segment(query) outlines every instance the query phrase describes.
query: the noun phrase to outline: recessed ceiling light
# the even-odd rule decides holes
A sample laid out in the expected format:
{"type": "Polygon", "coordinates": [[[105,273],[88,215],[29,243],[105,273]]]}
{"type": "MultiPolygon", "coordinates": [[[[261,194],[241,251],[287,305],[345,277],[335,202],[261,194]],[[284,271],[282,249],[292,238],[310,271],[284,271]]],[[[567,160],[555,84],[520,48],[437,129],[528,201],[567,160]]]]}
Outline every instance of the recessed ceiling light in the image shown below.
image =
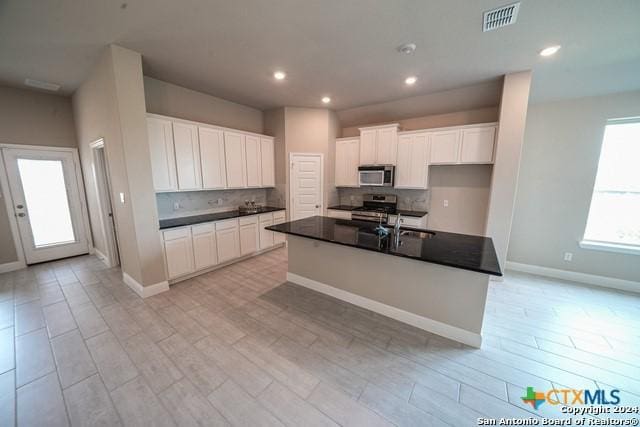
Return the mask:
{"type": "Polygon", "coordinates": [[[277,80],[281,80],[285,79],[286,75],[286,73],[282,71],[276,71],[274,74],[274,78],[277,80]]]}
{"type": "Polygon", "coordinates": [[[326,104],[330,103],[331,102],[331,98],[327,96],[326,96],[322,98],[322,102],[326,104]]]}
{"type": "Polygon", "coordinates": [[[400,52],[406,54],[412,54],[416,49],[416,44],[412,43],[407,43],[397,47],[398,52],[400,52]]]}
{"type": "Polygon", "coordinates": [[[546,57],[551,56],[558,52],[562,46],[558,45],[554,45],[556,46],[552,46],[545,48],[539,52],[540,56],[546,57]]]}
{"type": "Polygon", "coordinates": [[[418,78],[414,76],[410,76],[405,79],[405,84],[410,85],[412,85],[416,83],[417,79],[418,78]]]}
{"type": "Polygon", "coordinates": [[[57,91],[62,87],[58,84],[27,78],[24,80],[25,85],[36,88],[51,91],[57,91]]]}

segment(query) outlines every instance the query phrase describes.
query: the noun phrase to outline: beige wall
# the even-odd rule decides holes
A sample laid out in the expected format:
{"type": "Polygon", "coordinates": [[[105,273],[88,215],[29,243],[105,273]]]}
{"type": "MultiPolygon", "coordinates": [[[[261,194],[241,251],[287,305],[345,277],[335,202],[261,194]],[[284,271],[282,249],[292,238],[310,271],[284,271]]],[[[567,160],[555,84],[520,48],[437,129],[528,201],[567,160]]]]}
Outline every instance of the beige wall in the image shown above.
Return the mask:
{"type": "Polygon", "coordinates": [[[504,270],[506,261],[508,244],[511,230],[519,172],[532,75],[531,70],[505,75],[504,79],[500,109],[499,126],[496,139],[489,205],[487,218],[486,235],[492,238],[497,254],[500,265],[504,270]]]}
{"type": "Polygon", "coordinates": [[[429,166],[429,188],[430,196],[428,225],[430,229],[477,235],[484,235],[486,223],[490,189],[492,167],[488,165],[463,165],[449,166],[429,166]],[[444,207],[444,200],[448,200],[448,207],[444,207]]]}
{"type": "Polygon", "coordinates": [[[606,119],[625,117],[640,116],[640,91],[540,104],[530,106],[527,121],[520,176],[508,254],[509,261],[636,281],[640,281],[640,261],[639,256],[581,249],[577,244],[583,237],[595,179],[606,119]],[[573,252],[573,259],[570,263],[563,260],[564,252],[573,252]]]}
{"type": "MultiPolygon", "coordinates": [[[[0,143],[49,146],[64,147],[76,147],[77,145],[70,98],[23,89],[0,86],[0,143]]],[[[0,264],[12,262],[18,259],[9,223],[9,219],[5,206],[5,195],[0,188],[0,243],[0,264]]]]}
{"type": "Polygon", "coordinates": [[[227,127],[231,128],[259,133],[263,133],[263,113],[259,110],[209,95],[145,76],[144,81],[144,86],[146,102],[146,108],[148,112],[227,127]]]}
{"type": "MultiPolygon", "coordinates": [[[[326,109],[304,108],[284,107],[285,121],[285,164],[287,166],[290,153],[322,153],[324,158],[323,173],[323,182],[324,188],[323,201],[324,209],[333,204],[337,203],[338,198],[335,186],[334,160],[335,154],[335,135],[338,131],[339,126],[334,112],[326,109]]],[[[287,208],[289,204],[289,189],[287,184],[285,189],[287,208]]],[[[285,166],[286,182],[289,183],[289,168],[285,166]]]]}
{"type": "Polygon", "coordinates": [[[287,169],[285,129],[285,109],[285,107],[264,111],[264,133],[274,137],[275,151],[275,188],[267,190],[267,202],[271,205],[281,207],[286,205],[287,169]]]}
{"type": "Polygon", "coordinates": [[[88,78],[73,95],[73,104],[81,158],[87,190],[88,205],[93,218],[97,216],[95,185],[92,174],[93,160],[89,144],[99,138],[104,138],[109,174],[112,186],[112,196],[122,270],[145,287],[166,280],[159,233],[155,194],[152,183],[150,157],[147,139],[141,57],[135,52],[116,46],[110,46],[105,51],[88,78]],[[124,193],[125,203],[120,202],[118,193],[124,193]]]}
{"type": "MultiPolygon", "coordinates": [[[[368,121],[365,126],[392,123],[399,123],[401,129],[406,131],[433,128],[493,122],[498,121],[498,106],[488,107],[470,110],[408,118],[399,119],[399,120],[374,123],[368,121]]],[[[363,127],[363,124],[358,126],[348,127],[342,129],[342,137],[359,136],[359,127],[363,127]]]]}

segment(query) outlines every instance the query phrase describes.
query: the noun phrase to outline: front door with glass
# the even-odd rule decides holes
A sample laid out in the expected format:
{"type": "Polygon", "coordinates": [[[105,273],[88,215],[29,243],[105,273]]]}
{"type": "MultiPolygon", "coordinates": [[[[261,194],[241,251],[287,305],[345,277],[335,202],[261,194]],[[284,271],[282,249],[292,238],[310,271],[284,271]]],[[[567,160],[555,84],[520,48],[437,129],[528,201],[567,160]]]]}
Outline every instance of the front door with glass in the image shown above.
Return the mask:
{"type": "Polygon", "coordinates": [[[87,253],[89,248],[84,225],[80,195],[76,173],[76,166],[73,153],[68,151],[40,150],[4,148],[3,153],[15,214],[27,264],[35,263],[87,253]]]}

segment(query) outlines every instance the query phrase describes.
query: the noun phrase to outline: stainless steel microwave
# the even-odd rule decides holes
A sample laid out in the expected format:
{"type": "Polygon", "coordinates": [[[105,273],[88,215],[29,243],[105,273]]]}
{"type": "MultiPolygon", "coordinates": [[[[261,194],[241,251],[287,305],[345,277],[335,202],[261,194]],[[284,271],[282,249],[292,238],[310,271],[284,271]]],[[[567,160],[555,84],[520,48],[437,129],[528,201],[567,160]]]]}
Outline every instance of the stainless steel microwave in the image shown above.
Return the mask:
{"type": "Polygon", "coordinates": [[[394,183],[394,166],[390,165],[381,165],[377,166],[361,166],[358,168],[359,176],[359,186],[393,187],[394,183]]]}

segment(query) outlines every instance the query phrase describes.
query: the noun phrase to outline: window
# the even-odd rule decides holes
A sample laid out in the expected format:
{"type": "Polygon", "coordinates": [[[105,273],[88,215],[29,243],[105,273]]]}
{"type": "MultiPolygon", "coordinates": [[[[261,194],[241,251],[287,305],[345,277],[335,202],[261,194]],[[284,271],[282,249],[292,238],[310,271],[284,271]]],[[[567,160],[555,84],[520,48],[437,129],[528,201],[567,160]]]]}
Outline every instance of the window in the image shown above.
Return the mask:
{"type": "Polygon", "coordinates": [[[582,247],[633,253],[640,253],[640,117],[634,118],[609,120],[606,126],[590,208],[582,247]]]}

